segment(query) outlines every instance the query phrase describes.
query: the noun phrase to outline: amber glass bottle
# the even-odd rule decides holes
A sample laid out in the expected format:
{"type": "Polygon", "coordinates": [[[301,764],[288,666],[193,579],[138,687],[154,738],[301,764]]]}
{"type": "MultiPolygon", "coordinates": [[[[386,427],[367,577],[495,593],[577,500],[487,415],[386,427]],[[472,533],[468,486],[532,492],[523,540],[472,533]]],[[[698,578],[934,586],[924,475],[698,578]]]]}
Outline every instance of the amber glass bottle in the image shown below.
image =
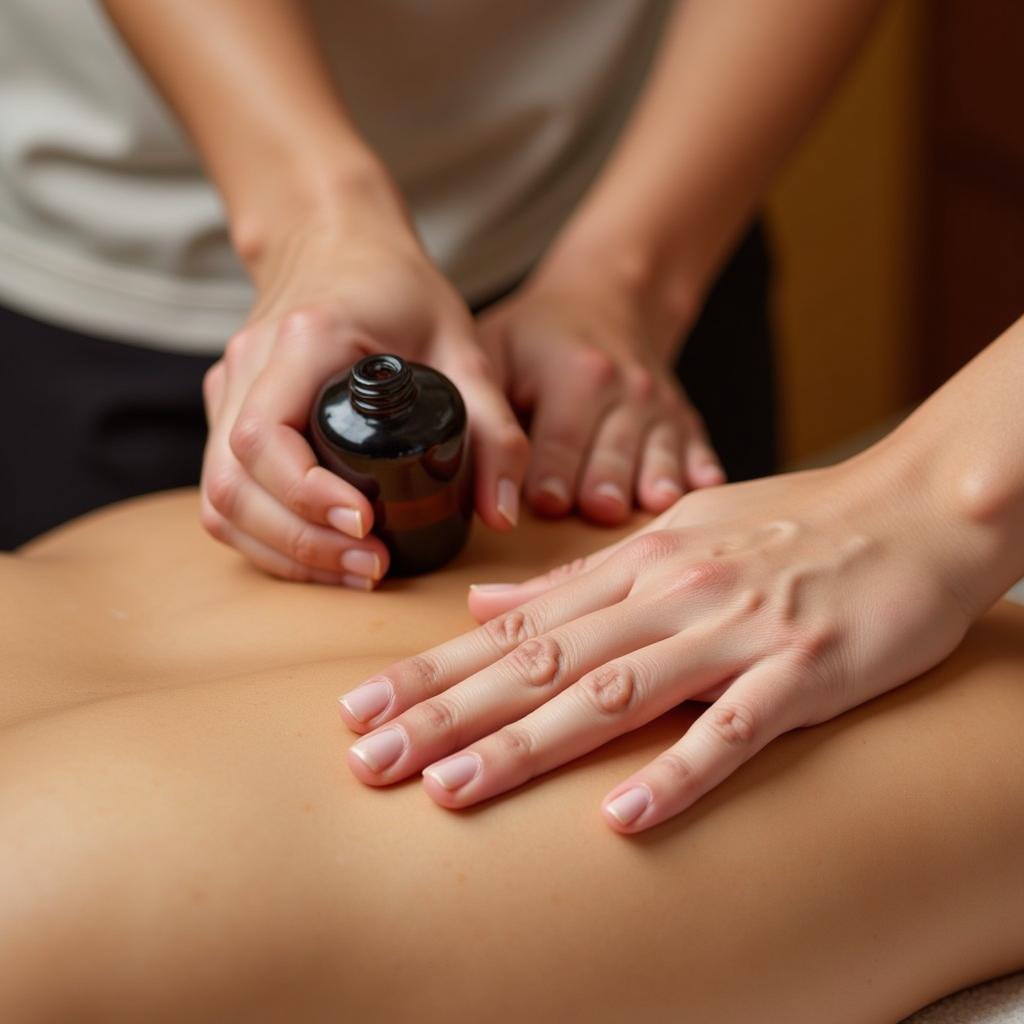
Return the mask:
{"type": "Polygon", "coordinates": [[[309,432],[320,463],[358,487],[374,504],[374,532],[386,543],[391,555],[389,575],[411,575],[436,569],[457,554],[467,540],[473,503],[466,411],[461,395],[449,379],[427,366],[405,361],[393,354],[365,356],[349,371],[326,382],[313,406],[309,432]]]}

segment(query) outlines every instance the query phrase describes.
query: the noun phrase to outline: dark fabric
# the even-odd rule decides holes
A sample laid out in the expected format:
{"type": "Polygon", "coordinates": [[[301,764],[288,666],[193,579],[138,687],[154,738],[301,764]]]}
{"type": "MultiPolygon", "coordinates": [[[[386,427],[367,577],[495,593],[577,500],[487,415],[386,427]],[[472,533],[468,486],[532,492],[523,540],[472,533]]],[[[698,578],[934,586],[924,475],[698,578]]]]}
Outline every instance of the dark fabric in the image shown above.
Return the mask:
{"type": "MultiPolygon", "coordinates": [[[[87,511],[134,495],[198,483],[205,433],[200,383],[213,358],[160,351],[84,335],[0,308],[0,549],[10,549],[50,528],[87,511]]],[[[721,277],[685,347],[678,370],[691,398],[701,411],[731,480],[763,475],[775,469],[775,410],[772,349],[767,303],[769,263],[763,234],[758,227],[746,238],[721,277]]]]}
{"type": "Polygon", "coordinates": [[[713,444],[731,481],[755,478],[778,471],[777,442],[778,428],[774,347],[769,305],[770,259],[764,229],[756,224],[740,245],[710,293],[701,314],[684,347],[675,370],[692,401],[704,417],[713,444]]]}
{"type": "Polygon", "coordinates": [[[99,506],[151,491],[195,484],[199,477],[206,428],[201,393],[202,376],[214,359],[159,351],[88,336],[0,309],[0,494],[0,548],[9,549],[62,522],[99,506]]]}

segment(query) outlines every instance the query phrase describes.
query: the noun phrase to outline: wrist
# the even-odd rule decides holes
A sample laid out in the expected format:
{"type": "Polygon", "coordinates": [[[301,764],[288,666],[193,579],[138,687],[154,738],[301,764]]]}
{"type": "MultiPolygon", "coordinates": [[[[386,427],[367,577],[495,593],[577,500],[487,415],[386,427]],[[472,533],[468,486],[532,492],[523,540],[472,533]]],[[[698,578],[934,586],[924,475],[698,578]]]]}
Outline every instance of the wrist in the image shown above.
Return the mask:
{"type": "Polygon", "coordinates": [[[267,268],[281,262],[281,253],[295,247],[296,239],[317,232],[344,229],[354,219],[373,220],[389,230],[397,229],[414,235],[412,223],[398,189],[386,169],[372,152],[360,145],[346,145],[338,151],[309,154],[289,154],[272,167],[264,167],[257,180],[245,195],[229,202],[231,244],[258,286],[266,275],[267,268]]]}
{"type": "Polygon", "coordinates": [[[598,301],[614,300],[628,304],[637,311],[645,330],[645,342],[660,361],[674,362],[686,334],[696,318],[703,299],[703,287],[682,259],[669,259],[641,234],[596,229],[588,225],[571,225],[555,241],[531,278],[531,283],[541,286],[555,285],[595,296],[598,301]]]}
{"type": "Polygon", "coordinates": [[[998,480],[979,469],[977,462],[947,437],[935,436],[929,426],[912,417],[879,443],[843,464],[843,470],[861,491],[861,502],[865,516],[873,506],[889,521],[898,542],[932,568],[972,622],[1016,581],[1024,553],[1013,519],[1021,514],[1003,494],[998,480]]]}

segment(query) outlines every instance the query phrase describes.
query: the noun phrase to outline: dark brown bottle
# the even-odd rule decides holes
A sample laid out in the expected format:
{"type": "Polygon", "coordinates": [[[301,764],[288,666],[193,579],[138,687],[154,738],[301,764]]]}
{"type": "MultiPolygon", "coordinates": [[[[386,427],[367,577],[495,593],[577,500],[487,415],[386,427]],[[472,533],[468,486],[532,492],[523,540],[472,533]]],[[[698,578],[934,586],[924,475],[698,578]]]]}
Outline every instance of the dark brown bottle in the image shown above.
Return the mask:
{"type": "Polygon", "coordinates": [[[320,391],[311,414],[310,435],[320,463],[360,489],[374,505],[374,530],[391,552],[389,575],[405,576],[434,570],[454,557],[466,542],[472,516],[473,500],[466,411],[461,395],[449,379],[434,369],[388,354],[366,356],[349,371],[330,379],[320,391]]]}

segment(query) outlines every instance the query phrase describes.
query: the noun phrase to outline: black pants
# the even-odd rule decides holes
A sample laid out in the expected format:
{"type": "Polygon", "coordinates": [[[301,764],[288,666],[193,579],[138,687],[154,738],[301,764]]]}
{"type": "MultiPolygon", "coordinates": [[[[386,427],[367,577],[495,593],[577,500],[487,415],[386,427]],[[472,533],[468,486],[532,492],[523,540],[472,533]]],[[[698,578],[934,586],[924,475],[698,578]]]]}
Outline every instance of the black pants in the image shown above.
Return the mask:
{"type": "MultiPolygon", "coordinates": [[[[200,383],[213,358],[165,352],[80,334],[0,308],[0,549],[10,549],[44,531],[94,508],[138,494],[198,483],[206,431],[200,383]]],[[[772,344],[767,305],[769,263],[763,233],[756,227],[745,239],[712,292],[676,368],[689,394],[703,415],[731,480],[770,474],[775,468],[775,405],[772,344]]]]}

